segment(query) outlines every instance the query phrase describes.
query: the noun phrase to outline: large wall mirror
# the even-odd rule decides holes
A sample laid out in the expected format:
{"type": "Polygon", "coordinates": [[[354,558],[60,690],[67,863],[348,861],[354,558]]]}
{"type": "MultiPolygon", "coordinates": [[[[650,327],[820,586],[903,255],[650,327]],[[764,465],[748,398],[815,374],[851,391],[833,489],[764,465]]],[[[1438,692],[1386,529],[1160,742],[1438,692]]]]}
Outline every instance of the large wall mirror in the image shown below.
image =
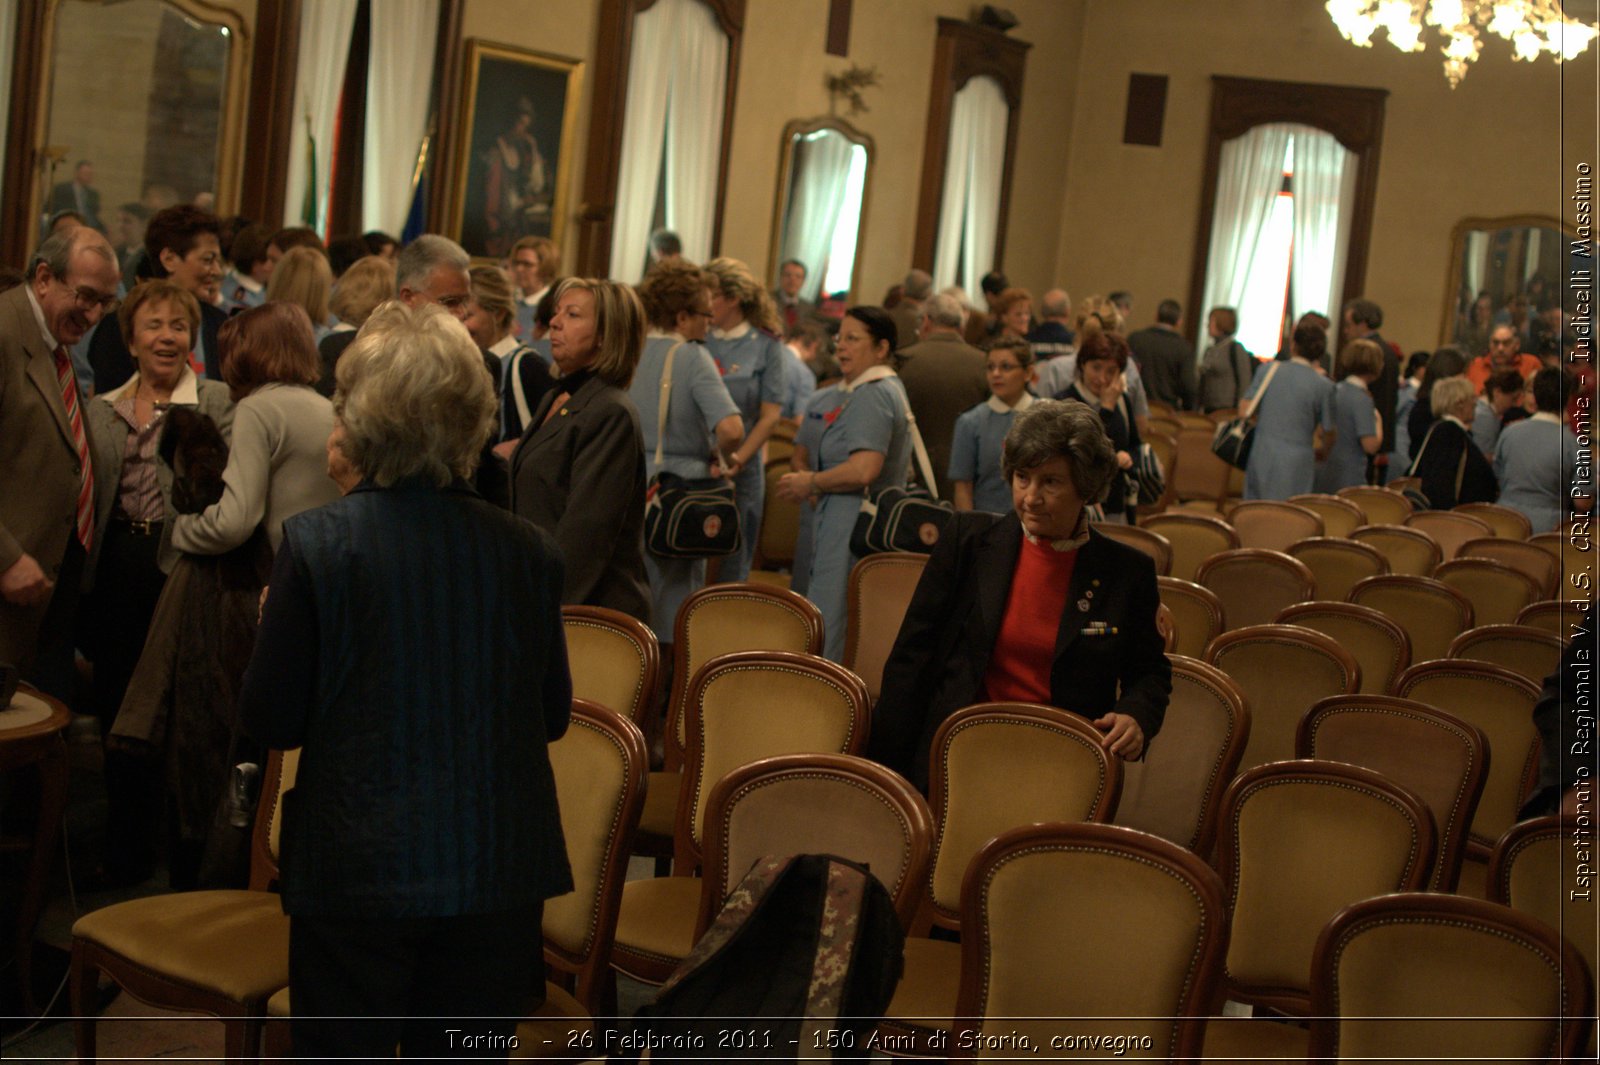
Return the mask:
{"type": "Polygon", "coordinates": [[[239,11],[198,0],[56,0],[47,9],[42,33],[48,44],[41,81],[50,89],[38,102],[32,199],[33,216],[41,220],[68,207],[93,214],[117,244],[130,236],[119,231],[119,206],[137,202],[150,209],[199,200],[224,213],[238,205],[240,148],[248,73],[246,29],[239,11]]]}
{"type": "Polygon", "coordinates": [[[788,123],[783,133],[768,273],[774,285],[779,284],[779,264],[793,260],[803,264],[807,272],[798,297],[813,303],[837,294],[850,301],[859,275],[867,189],[874,152],[873,140],[844,121],[830,116],[788,123]]]}
{"type": "Polygon", "coordinates": [[[1446,290],[1439,342],[1461,344],[1474,356],[1485,353],[1489,334],[1495,324],[1510,320],[1522,332],[1525,351],[1538,331],[1536,323],[1542,302],[1560,303],[1563,283],[1575,265],[1571,260],[1571,240],[1555,217],[1527,215],[1495,218],[1467,218],[1455,225],[1452,234],[1446,290]]]}

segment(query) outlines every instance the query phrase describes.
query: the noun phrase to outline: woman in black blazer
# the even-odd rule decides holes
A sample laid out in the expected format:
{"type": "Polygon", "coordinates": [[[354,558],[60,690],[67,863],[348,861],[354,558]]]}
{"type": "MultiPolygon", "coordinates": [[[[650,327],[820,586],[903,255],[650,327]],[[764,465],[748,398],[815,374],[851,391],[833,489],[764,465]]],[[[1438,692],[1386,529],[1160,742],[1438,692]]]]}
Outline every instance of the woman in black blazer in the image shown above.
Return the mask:
{"type": "Polygon", "coordinates": [[[872,753],[926,790],[933,732],[954,710],[983,701],[1024,701],[1050,704],[1082,715],[1105,734],[1104,744],[1121,758],[1138,759],[1161,726],[1171,690],[1171,668],[1154,621],[1159,601],[1154,565],[1147,555],[1088,530],[1084,505],[1102,499],[1118,472],[1115,453],[1096,412],[1076,401],[1042,401],[1018,415],[1004,445],[1004,471],[1012,487],[1014,514],[967,512],[954,515],[924,571],[883,674],[882,695],[873,716],[872,753]]]}
{"type": "Polygon", "coordinates": [[[643,442],[637,410],[626,392],[643,350],[646,320],[642,305],[631,287],[604,280],[568,278],[557,288],[555,313],[548,336],[559,379],[536,408],[511,459],[511,509],[552,535],[562,551],[567,569],[562,603],[599,606],[620,610],[648,624],[650,605],[642,536],[646,483],[643,442]]]}

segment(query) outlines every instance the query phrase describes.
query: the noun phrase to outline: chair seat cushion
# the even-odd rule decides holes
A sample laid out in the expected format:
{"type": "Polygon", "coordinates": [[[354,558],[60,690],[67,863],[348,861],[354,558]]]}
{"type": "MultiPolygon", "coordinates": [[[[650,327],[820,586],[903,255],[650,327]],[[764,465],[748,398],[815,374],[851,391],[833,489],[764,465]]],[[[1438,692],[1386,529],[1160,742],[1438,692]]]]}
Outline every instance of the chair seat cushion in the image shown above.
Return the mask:
{"type": "Polygon", "coordinates": [[[83,916],[73,926],[73,938],[88,941],[164,978],[212,992],[239,1004],[263,999],[288,985],[289,924],[278,895],[262,891],[214,890],[169,894],[136,899],[99,909],[83,916]]]}
{"type": "Polygon", "coordinates": [[[568,991],[548,981],[545,986],[545,1001],[538,1010],[518,1024],[516,1031],[517,1047],[510,1052],[511,1059],[558,1057],[569,1061],[577,1052],[595,1049],[594,1025],[586,1010],[568,991]]]}
{"type": "Polygon", "coordinates": [[[1208,1020],[1203,1045],[1203,1057],[1208,1060],[1245,1061],[1251,1059],[1291,1062],[1305,1062],[1309,1048],[1309,1030],[1293,1024],[1258,1018],[1238,1017],[1213,1017],[1208,1020]]]}
{"type": "Polygon", "coordinates": [[[624,954],[632,953],[674,965],[689,955],[694,943],[694,933],[700,903],[701,879],[673,876],[626,882],[624,886],[616,930],[614,965],[627,973],[624,954]]]}
{"type": "Polygon", "coordinates": [[[674,833],[677,806],[682,777],[680,771],[653,771],[649,774],[645,800],[639,821],[638,832],[671,838],[674,833]]]}
{"type": "Polygon", "coordinates": [[[960,943],[912,937],[904,941],[904,973],[885,1015],[886,1019],[913,1027],[945,1028],[955,1013],[960,980],[960,943]]]}

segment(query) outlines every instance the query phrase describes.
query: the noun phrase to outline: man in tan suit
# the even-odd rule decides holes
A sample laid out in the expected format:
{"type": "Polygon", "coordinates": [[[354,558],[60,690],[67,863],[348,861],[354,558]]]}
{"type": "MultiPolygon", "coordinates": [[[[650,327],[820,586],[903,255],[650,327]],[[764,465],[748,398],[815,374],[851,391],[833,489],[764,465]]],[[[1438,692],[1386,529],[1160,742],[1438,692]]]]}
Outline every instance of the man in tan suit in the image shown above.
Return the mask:
{"type": "Polygon", "coordinates": [[[0,521],[0,661],[17,665],[24,676],[53,694],[69,696],[72,658],[72,630],[86,553],[92,542],[94,481],[82,400],[67,349],[78,342],[114,304],[119,277],[116,255],[104,236],[85,226],[48,238],[35,255],[24,283],[0,295],[0,521]]]}
{"type": "Polygon", "coordinates": [[[954,297],[941,294],[929,297],[923,307],[920,340],[899,350],[899,374],[932,464],[941,499],[950,499],[948,473],[954,426],[959,415],[986,399],[989,393],[984,352],[965,343],[961,335],[965,310],[954,297]]]}

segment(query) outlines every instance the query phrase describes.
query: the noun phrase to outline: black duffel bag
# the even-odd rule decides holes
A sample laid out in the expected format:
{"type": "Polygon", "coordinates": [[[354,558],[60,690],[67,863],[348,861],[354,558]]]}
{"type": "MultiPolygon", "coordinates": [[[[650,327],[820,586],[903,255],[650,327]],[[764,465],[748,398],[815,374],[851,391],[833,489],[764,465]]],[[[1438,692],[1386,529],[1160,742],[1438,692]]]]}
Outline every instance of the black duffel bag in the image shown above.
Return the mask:
{"type": "Polygon", "coordinates": [[[701,558],[722,557],[737,551],[742,543],[739,514],[731,481],[721,478],[689,479],[663,471],[652,478],[647,491],[643,525],[645,546],[654,555],[664,558],[701,558]]]}

